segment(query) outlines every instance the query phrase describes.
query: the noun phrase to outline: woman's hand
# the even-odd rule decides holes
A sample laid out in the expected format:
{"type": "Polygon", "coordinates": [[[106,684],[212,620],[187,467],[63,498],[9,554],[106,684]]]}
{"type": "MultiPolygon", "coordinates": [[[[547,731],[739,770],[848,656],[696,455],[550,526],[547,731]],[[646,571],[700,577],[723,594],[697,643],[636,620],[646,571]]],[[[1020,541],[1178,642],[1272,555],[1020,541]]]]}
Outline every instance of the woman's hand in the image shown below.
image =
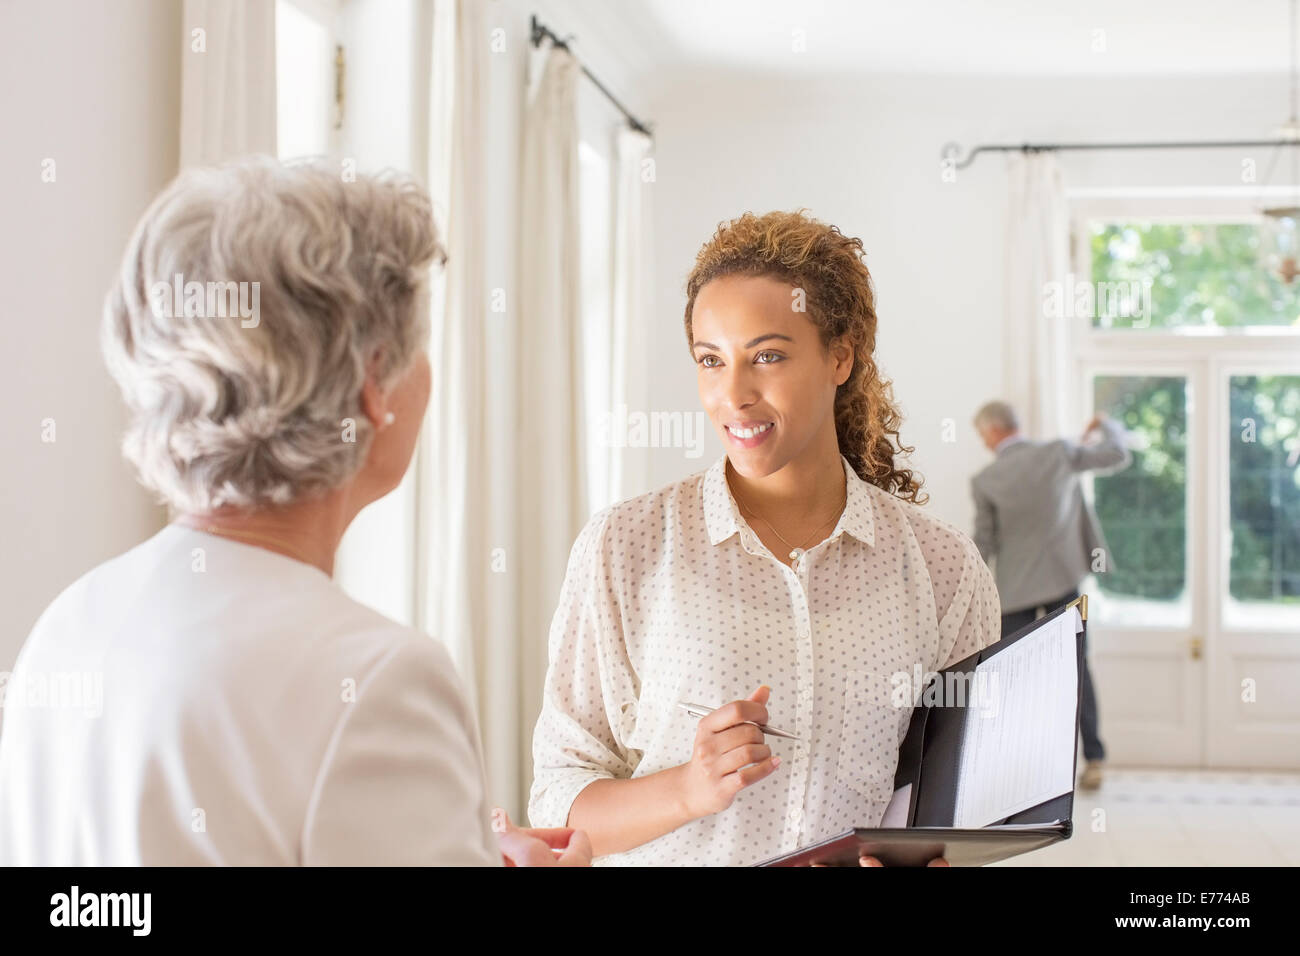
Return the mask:
{"type": "MultiPolygon", "coordinates": [[[[859,866],[864,867],[881,867],[885,865],[876,858],[868,855],[861,855],[859,858],[859,866]]],[[[951,866],[945,858],[939,857],[929,861],[926,867],[932,867],[937,866],[946,867],[951,866]]],[[[830,864],[814,863],[809,866],[816,867],[825,867],[830,864]]]]}
{"type": "Polygon", "coordinates": [[[728,809],[740,790],[770,775],[780,763],[779,757],[773,757],[757,725],[768,722],[767,703],[771,689],[764,684],[746,699],[729,702],[700,720],[690,761],[679,768],[683,778],[683,807],[692,820],[728,809]]]}
{"type": "MultiPolygon", "coordinates": [[[[859,857],[859,866],[867,867],[872,866],[879,867],[884,865],[876,858],[868,855],[864,855],[859,857]]],[[[948,867],[951,865],[942,856],[929,861],[926,867],[933,867],[937,866],[944,867],[948,867]]]]}
{"type": "Polygon", "coordinates": [[[492,814],[492,829],[497,832],[504,865],[523,867],[546,866],[591,866],[592,846],[585,832],[569,828],[518,828],[510,820],[506,811],[496,807],[492,814]]]}

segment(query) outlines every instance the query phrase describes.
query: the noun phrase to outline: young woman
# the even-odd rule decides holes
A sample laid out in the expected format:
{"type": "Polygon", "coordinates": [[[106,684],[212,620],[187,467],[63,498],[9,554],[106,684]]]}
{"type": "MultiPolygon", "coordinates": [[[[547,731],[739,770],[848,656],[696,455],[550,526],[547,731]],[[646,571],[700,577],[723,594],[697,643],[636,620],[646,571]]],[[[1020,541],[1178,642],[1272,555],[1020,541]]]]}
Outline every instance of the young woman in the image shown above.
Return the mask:
{"type": "Polygon", "coordinates": [[[968,536],[918,507],[919,480],[898,464],[900,415],[873,359],[877,319],[861,242],[800,213],[773,213],[725,222],[700,252],[688,281],[685,328],[703,404],[727,451],[708,471],[598,512],[575,542],[549,643],[550,665],[534,742],[535,776],[528,813],[534,826],[574,826],[586,830],[601,864],[750,864],[851,827],[877,824],[892,794],[897,752],[909,720],[913,674],[940,669],[999,639],[1000,607],[992,576],[968,536]],[[689,715],[679,703],[717,708],[701,720],[689,715]],[[764,736],[759,723],[798,737],[764,736]]]}

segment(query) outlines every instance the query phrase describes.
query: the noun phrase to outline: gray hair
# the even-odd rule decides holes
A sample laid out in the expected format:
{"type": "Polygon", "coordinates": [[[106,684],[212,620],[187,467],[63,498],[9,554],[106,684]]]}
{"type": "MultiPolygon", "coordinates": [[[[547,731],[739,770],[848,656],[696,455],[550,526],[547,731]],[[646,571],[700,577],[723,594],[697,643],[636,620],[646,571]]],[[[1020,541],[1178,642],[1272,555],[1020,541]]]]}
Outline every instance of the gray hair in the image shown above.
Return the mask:
{"type": "Polygon", "coordinates": [[[979,429],[994,427],[1014,431],[1020,429],[1019,420],[1012,406],[1003,401],[995,400],[985,404],[975,413],[974,424],[979,429]]]}
{"type": "Polygon", "coordinates": [[[125,399],[130,419],[122,448],[145,484],[175,509],[201,513],[225,506],[253,508],[284,503],[343,484],[364,462],[374,429],[360,408],[360,394],[368,373],[384,388],[409,367],[429,339],[428,281],[431,262],[445,262],[427,193],[411,177],[389,171],[344,180],[339,171],[314,162],[288,164],[256,155],[215,167],[190,169],[178,177],[150,204],[128,243],[119,274],[105,301],[100,335],[105,360],[125,399]]]}

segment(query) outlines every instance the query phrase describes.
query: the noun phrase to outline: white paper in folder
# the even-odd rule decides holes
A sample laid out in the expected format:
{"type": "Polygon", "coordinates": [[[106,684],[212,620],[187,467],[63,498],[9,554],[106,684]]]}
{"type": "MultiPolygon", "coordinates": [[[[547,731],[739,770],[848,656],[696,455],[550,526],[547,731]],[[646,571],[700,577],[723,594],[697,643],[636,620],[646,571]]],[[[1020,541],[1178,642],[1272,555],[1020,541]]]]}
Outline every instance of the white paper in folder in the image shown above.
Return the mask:
{"type": "Polygon", "coordinates": [[[976,666],[963,740],[953,827],[980,828],[1070,791],[1073,785],[1078,683],[1075,635],[1084,627],[1076,606],[976,666]]]}

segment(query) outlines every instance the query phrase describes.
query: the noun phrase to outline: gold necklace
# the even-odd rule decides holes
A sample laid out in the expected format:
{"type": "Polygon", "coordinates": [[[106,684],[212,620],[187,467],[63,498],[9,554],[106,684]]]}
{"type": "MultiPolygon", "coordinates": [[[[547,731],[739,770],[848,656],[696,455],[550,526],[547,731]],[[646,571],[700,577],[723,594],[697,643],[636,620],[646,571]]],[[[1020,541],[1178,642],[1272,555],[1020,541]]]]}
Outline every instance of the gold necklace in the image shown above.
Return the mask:
{"type": "Polygon", "coordinates": [[[276,545],[279,548],[287,552],[298,560],[314,566],[314,563],[297,550],[289,547],[277,539],[245,531],[238,531],[220,528],[211,524],[198,529],[219,536],[227,536],[235,538],[245,537],[276,545]]]}
{"type": "Polygon", "coordinates": [[[805,553],[802,545],[815,537],[820,530],[835,520],[842,512],[847,503],[847,487],[846,485],[845,499],[832,517],[820,525],[798,546],[793,545],[786,539],[771,524],[749,508],[733,489],[732,493],[736,498],[741,507],[743,512],[747,513],[756,518],[769,528],[786,546],[792,549],[789,554],[790,560],[797,560],[805,553]]]}

